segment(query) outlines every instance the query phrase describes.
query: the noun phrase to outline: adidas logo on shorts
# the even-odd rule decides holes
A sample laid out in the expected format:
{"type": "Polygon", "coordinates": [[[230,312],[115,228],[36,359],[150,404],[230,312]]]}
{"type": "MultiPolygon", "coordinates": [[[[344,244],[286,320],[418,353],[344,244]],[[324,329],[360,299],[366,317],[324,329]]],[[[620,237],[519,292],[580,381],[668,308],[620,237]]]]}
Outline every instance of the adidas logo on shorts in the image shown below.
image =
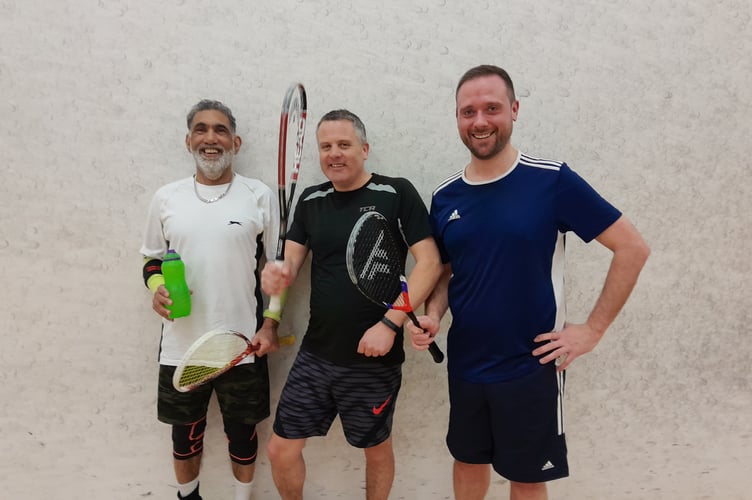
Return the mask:
{"type": "Polygon", "coordinates": [[[552,469],[555,467],[551,462],[552,461],[547,461],[543,466],[540,471],[544,471],[552,469]]]}

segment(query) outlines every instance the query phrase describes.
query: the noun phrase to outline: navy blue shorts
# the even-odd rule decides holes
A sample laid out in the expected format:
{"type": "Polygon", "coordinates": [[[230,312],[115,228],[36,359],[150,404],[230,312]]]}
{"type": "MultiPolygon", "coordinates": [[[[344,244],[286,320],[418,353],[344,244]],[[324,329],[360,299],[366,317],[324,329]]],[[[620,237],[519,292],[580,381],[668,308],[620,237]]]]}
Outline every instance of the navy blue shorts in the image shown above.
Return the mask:
{"type": "Polygon", "coordinates": [[[380,444],[390,436],[397,397],[401,386],[401,365],[386,366],[370,364],[347,366],[336,365],[307,352],[300,350],[290,371],[278,403],[273,429],[276,434],[287,439],[302,439],[315,436],[326,436],[335,417],[339,414],[346,440],[351,445],[358,448],[367,448],[380,444]]]}
{"type": "Polygon", "coordinates": [[[449,428],[446,441],[451,453],[456,460],[471,464],[492,464],[495,471],[510,481],[530,483],[544,482],[568,476],[567,454],[562,415],[562,401],[564,386],[564,372],[556,372],[555,363],[549,363],[530,375],[516,380],[491,384],[474,384],[457,379],[449,378],[450,412],[449,428]]]}

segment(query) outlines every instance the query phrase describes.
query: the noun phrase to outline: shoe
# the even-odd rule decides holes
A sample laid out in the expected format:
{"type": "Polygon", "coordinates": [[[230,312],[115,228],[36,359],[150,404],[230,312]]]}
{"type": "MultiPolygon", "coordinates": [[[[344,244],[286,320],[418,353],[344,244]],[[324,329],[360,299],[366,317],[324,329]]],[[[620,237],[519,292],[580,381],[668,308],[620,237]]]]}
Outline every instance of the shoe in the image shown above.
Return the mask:
{"type": "Polygon", "coordinates": [[[183,500],[202,500],[202,498],[199,494],[199,489],[197,486],[196,488],[192,493],[187,496],[183,497],[178,491],[177,495],[178,499],[183,500]]]}

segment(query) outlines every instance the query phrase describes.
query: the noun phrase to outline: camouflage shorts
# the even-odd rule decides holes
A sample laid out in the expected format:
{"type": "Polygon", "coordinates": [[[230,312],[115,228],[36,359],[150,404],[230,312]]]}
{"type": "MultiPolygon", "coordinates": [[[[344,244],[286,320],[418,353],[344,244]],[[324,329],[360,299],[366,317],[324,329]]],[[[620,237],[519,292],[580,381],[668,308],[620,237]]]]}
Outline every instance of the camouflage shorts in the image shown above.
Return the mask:
{"type": "Polygon", "coordinates": [[[159,421],[169,424],[185,425],[198,421],[206,415],[212,392],[216,393],[223,419],[239,423],[256,424],[270,415],[269,379],[266,357],[256,358],[254,363],[238,365],[216,379],[192,391],[184,393],[176,390],[173,385],[172,378],[176,367],[172,366],[160,365],[159,373],[157,411],[159,421]]]}

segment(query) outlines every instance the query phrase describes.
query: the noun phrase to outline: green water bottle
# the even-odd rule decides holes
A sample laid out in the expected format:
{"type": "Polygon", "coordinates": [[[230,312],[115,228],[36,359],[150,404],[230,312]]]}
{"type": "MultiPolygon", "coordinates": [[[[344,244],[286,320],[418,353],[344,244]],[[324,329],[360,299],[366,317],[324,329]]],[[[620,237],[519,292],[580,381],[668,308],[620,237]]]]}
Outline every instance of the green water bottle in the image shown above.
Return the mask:
{"type": "Polygon", "coordinates": [[[163,276],[165,280],[165,287],[169,293],[169,297],[172,302],[172,306],[164,306],[171,311],[170,318],[172,319],[189,316],[191,311],[191,299],[190,290],[185,279],[185,269],[184,264],[179,254],[174,249],[169,249],[163,260],[161,267],[163,276]]]}

